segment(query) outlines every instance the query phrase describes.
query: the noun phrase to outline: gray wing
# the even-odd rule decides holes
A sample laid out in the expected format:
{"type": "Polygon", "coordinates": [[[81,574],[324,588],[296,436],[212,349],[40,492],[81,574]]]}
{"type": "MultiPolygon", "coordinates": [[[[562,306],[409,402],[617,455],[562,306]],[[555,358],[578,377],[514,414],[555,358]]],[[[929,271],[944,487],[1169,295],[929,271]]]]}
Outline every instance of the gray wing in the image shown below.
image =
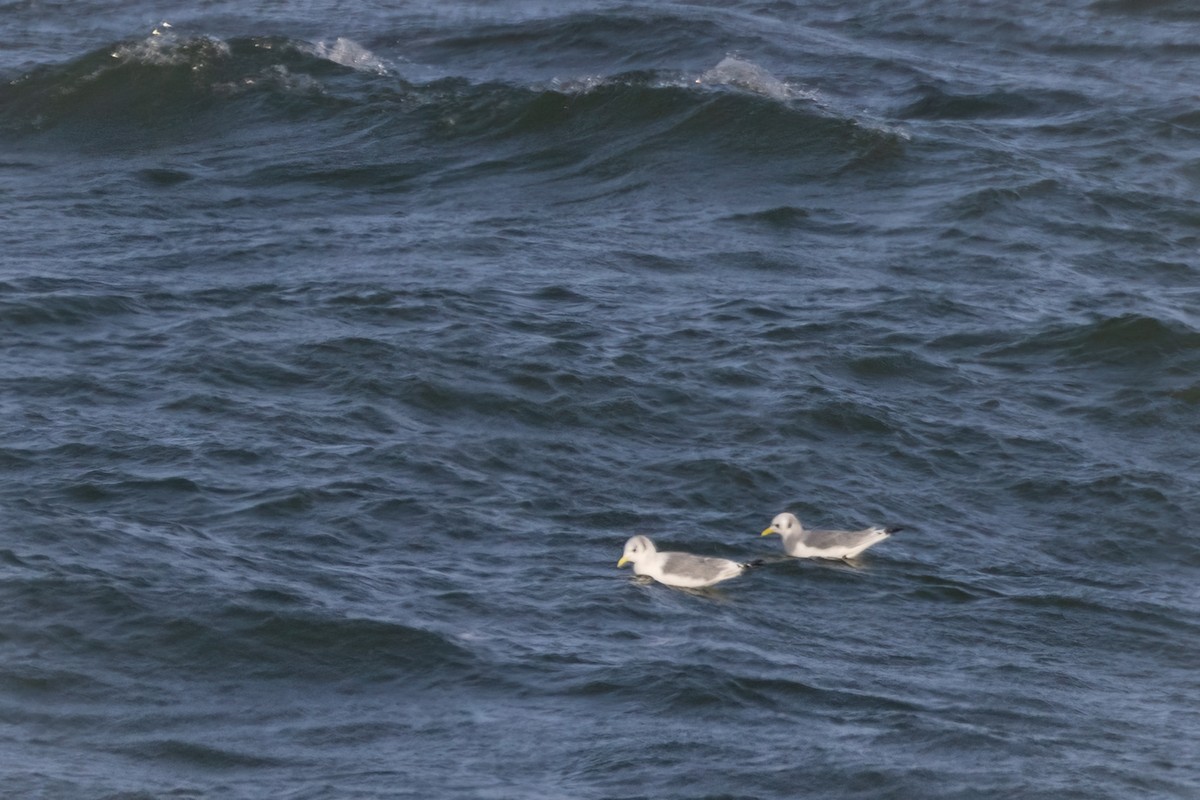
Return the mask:
{"type": "Polygon", "coordinates": [[[873,528],[856,531],[836,530],[805,530],[802,540],[808,547],[824,549],[839,547],[853,547],[877,532],[873,528]]]}
{"type": "Polygon", "coordinates": [[[691,580],[712,581],[729,574],[731,567],[736,568],[740,565],[726,559],[698,556],[686,553],[671,552],[663,554],[662,568],[663,572],[691,580]]]}

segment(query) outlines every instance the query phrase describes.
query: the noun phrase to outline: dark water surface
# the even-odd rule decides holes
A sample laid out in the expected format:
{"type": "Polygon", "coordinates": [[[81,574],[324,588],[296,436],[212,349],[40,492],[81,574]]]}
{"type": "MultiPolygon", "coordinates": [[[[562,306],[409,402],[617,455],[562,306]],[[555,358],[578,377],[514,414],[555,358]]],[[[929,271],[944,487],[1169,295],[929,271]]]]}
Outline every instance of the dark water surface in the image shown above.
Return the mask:
{"type": "Polygon", "coordinates": [[[0,785],[14,798],[1198,798],[1200,790],[1200,208],[1200,12],[1193,3],[1072,0],[1063,2],[471,3],[203,2],[180,11],[142,2],[0,2],[0,785]],[[666,547],[771,563],[708,594],[639,583],[615,567],[625,539],[637,531],[666,547]],[[815,525],[904,525],[856,565],[777,559],[779,541],[756,535],[783,509],[815,525]]]}

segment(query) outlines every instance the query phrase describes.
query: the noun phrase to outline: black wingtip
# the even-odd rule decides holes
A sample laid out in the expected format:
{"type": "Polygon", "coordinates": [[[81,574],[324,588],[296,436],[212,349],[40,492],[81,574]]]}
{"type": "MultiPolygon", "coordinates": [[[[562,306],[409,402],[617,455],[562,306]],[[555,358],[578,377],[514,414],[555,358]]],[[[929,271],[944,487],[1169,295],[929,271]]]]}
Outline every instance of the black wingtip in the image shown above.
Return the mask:
{"type": "Polygon", "coordinates": [[[764,559],[757,559],[750,562],[746,562],[741,565],[747,569],[759,567],[766,563],[764,559]]]}
{"type": "Polygon", "coordinates": [[[904,527],[888,527],[890,528],[885,528],[885,532],[890,535],[898,532],[906,530],[904,527]]]}

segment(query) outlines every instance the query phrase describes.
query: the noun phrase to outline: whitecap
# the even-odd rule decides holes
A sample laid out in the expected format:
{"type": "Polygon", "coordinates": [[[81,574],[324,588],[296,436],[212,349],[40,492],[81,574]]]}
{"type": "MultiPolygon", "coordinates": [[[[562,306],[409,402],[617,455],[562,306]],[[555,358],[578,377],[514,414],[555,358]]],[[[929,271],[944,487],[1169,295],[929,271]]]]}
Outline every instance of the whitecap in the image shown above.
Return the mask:
{"type": "Polygon", "coordinates": [[[195,69],[200,69],[218,60],[228,58],[231,53],[230,46],[225,41],[207,36],[181,38],[174,33],[170,23],[164,21],[154,28],[145,39],[120,44],[110,53],[111,57],[123,62],[134,62],[156,66],[173,66],[188,63],[195,69]]]}
{"type": "Polygon", "coordinates": [[[371,72],[381,75],[389,74],[385,62],[369,50],[350,39],[339,36],[331,45],[323,42],[317,43],[314,48],[314,54],[319,57],[343,66],[366,72],[371,72]]]}
{"type": "Polygon", "coordinates": [[[779,101],[800,100],[818,100],[818,95],[815,91],[800,88],[779,79],[763,68],[749,61],[730,55],[696,79],[697,84],[728,86],[768,97],[779,101]]]}
{"type": "Polygon", "coordinates": [[[609,83],[609,79],[599,75],[593,75],[574,78],[553,78],[548,85],[550,90],[566,94],[586,94],[609,83]]]}

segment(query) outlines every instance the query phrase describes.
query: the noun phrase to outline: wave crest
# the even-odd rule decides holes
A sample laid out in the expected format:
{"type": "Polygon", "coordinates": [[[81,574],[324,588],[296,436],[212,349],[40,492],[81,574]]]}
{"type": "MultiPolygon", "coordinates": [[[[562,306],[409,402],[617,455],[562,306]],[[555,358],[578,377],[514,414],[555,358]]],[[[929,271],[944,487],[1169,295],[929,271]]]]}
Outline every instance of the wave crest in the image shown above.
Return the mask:
{"type": "Polygon", "coordinates": [[[41,66],[13,80],[0,83],[0,127],[19,132],[37,131],[76,121],[95,127],[127,128],[131,125],[150,125],[186,111],[189,118],[226,98],[250,94],[318,96],[325,94],[324,80],[348,71],[377,75],[389,73],[383,60],[351,39],[339,38],[330,43],[313,43],[281,37],[254,37],[223,39],[207,35],[181,35],[164,22],[146,37],[118,42],[63,64],[41,66]]]}
{"type": "Polygon", "coordinates": [[[783,102],[797,100],[818,101],[818,92],[801,88],[779,79],[763,68],[751,62],[731,55],[726,57],[713,68],[705,72],[696,80],[696,84],[732,87],[783,102]]]}

